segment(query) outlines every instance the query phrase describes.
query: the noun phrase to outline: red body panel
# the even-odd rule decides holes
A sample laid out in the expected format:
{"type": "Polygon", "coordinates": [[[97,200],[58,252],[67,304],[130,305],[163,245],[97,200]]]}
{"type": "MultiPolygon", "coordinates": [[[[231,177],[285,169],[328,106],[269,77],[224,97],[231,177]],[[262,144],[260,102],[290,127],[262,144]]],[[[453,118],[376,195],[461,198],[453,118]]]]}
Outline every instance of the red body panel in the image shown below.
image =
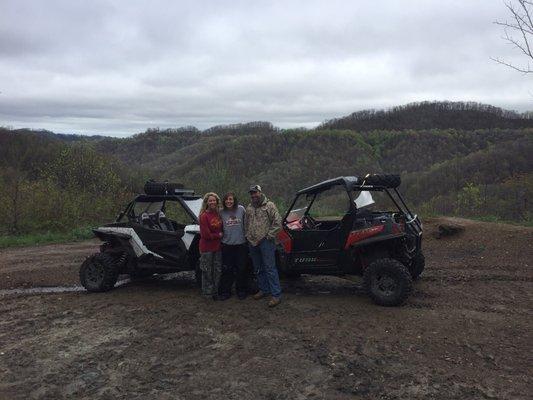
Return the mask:
{"type": "Polygon", "coordinates": [[[350,232],[347,239],[345,244],[344,249],[348,249],[351,245],[362,240],[378,234],[384,230],[384,225],[378,225],[372,227],[350,232]]]}
{"type": "Polygon", "coordinates": [[[292,240],[285,230],[282,229],[279,233],[278,232],[277,238],[279,242],[283,247],[285,252],[287,253],[291,253],[292,251],[292,240]]]}

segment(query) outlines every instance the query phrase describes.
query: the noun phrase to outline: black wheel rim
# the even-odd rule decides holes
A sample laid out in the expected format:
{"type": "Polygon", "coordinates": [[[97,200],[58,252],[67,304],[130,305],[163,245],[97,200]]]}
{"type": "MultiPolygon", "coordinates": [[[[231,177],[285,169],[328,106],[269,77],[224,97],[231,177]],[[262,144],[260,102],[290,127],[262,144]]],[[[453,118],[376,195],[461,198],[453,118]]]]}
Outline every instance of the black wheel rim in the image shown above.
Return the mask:
{"type": "Polygon", "coordinates": [[[105,273],[104,268],[101,264],[95,262],[91,262],[93,263],[90,263],[86,270],[86,274],[87,282],[91,284],[96,286],[98,285],[103,281],[105,273]]]}
{"type": "Polygon", "coordinates": [[[398,288],[398,282],[394,278],[394,277],[388,274],[377,274],[372,282],[373,290],[379,293],[384,296],[389,297],[394,295],[398,288]]]}

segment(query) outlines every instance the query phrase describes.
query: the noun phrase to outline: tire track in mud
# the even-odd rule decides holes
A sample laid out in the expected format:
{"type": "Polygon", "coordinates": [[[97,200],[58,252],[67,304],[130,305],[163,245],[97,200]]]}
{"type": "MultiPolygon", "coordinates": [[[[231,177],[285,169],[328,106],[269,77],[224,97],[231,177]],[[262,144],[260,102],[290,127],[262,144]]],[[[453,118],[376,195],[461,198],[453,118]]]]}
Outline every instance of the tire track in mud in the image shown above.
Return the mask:
{"type": "MultiPolygon", "coordinates": [[[[69,293],[82,292],[86,292],[86,290],[83,286],[75,285],[73,286],[62,286],[40,287],[19,288],[11,289],[0,289],[0,296],[26,296],[35,295],[54,294],[69,293]]],[[[131,282],[129,278],[128,278],[117,281],[115,285],[115,289],[119,287],[123,286],[131,282]]]]}
{"type": "Polygon", "coordinates": [[[427,282],[455,283],[476,282],[529,282],[529,283],[533,282],[533,277],[527,276],[513,276],[498,274],[486,274],[484,275],[467,275],[469,276],[461,275],[457,275],[453,276],[447,275],[438,276],[436,275],[423,277],[422,279],[427,282]]]}
{"type": "Polygon", "coordinates": [[[531,310],[526,308],[518,309],[515,307],[507,307],[499,305],[493,306],[459,306],[443,303],[431,303],[414,301],[412,302],[408,302],[402,306],[406,308],[426,310],[445,310],[448,312],[458,313],[465,312],[487,313],[505,316],[513,315],[517,316],[532,317],[531,310]]]}

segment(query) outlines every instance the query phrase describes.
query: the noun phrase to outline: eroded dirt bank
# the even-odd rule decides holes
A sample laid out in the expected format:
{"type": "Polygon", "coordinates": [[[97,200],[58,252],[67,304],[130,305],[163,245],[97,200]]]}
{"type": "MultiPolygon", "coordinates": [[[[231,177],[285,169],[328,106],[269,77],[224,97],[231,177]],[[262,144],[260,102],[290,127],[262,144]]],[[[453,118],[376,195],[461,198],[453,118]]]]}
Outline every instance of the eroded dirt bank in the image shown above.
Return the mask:
{"type": "MultiPolygon", "coordinates": [[[[526,399],[533,390],[531,361],[533,286],[533,229],[513,226],[458,220],[467,228],[462,234],[437,240],[431,234],[442,220],[434,220],[427,224],[425,250],[428,267],[407,304],[399,309],[374,306],[353,282],[331,277],[308,277],[284,284],[285,297],[281,307],[268,310],[264,301],[236,300],[218,303],[201,299],[189,273],[168,281],[152,280],[140,283],[129,283],[103,295],[82,292],[0,296],[0,398],[13,399],[109,398],[140,399],[378,399],[526,399]]],[[[98,241],[0,251],[0,284],[2,288],[77,285],[77,269],[84,257],[96,249],[98,241]]]]}

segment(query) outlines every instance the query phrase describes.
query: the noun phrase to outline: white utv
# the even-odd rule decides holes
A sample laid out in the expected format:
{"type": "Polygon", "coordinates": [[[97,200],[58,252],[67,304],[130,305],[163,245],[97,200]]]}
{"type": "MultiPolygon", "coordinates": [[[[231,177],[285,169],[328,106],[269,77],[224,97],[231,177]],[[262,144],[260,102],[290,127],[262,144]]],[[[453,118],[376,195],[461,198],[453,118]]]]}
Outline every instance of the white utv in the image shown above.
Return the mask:
{"type": "Polygon", "coordinates": [[[163,183],[148,181],[144,186],[145,193],[135,197],[117,217],[115,222],[93,229],[94,234],[103,242],[98,253],[91,255],[82,263],[79,273],[81,284],[87,291],[100,292],[112,290],[120,274],[126,274],[133,278],[143,278],[156,274],[194,270],[197,283],[201,284],[201,275],[198,268],[199,252],[198,246],[199,236],[198,218],[202,201],[201,197],[194,194],[193,190],[184,189],[181,184],[163,183]]]}

